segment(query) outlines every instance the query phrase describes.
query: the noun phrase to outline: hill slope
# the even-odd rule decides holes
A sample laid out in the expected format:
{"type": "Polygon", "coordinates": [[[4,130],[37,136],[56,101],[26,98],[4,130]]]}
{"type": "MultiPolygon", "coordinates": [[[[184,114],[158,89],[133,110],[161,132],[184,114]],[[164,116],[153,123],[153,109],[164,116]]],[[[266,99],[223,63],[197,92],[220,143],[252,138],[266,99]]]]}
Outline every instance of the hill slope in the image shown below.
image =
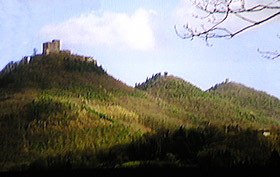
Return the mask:
{"type": "MultiPolygon", "coordinates": [[[[27,166],[39,159],[44,159],[52,157],[70,158],[79,167],[84,160],[79,157],[81,152],[86,156],[94,156],[93,154],[109,150],[112,146],[130,143],[134,140],[141,138],[144,133],[155,133],[163,129],[174,129],[185,124],[170,108],[165,101],[161,100],[155,100],[153,96],[143,91],[128,86],[108,75],[102,68],[93,63],[84,62],[77,60],[75,56],[60,54],[34,56],[30,64],[18,67],[13,71],[0,78],[0,110],[1,132],[0,141],[5,143],[0,148],[0,166],[2,170],[27,166]]],[[[93,163],[91,160],[87,163],[93,163]]]]}
{"type": "Polygon", "coordinates": [[[67,57],[61,54],[52,54],[47,56],[36,56],[29,65],[23,65],[0,79],[0,105],[1,137],[0,141],[5,143],[0,146],[0,165],[2,169],[7,169],[15,165],[27,164],[39,158],[45,157],[51,154],[53,156],[70,152],[76,152],[88,150],[91,154],[116,144],[126,143],[150,130],[138,122],[138,115],[118,105],[114,105],[114,101],[124,97],[132,97],[143,94],[136,90],[127,86],[108,75],[104,70],[93,63],[81,62],[77,60],[72,60],[71,56],[67,57]]]}
{"type": "MultiPolygon", "coordinates": [[[[170,76],[162,76],[158,74],[135,88],[129,87],[106,73],[102,68],[93,63],[78,60],[76,56],[60,54],[34,56],[30,64],[20,66],[13,71],[0,78],[0,142],[4,142],[0,145],[0,170],[39,168],[66,167],[72,168],[114,166],[131,160],[139,160],[137,153],[127,154],[132,149],[125,149],[124,145],[133,144],[128,147],[133,149],[140,154],[145,153],[140,149],[139,153],[137,149],[143,146],[158,149],[154,151],[147,150],[145,157],[159,159],[172,158],[160,146],[163,142],[162,138],[168,138],[170,133],[182,135],[182,127],[189,129],[195,127],[207,127],[211,125],[216,125],[223,128],[217,132],[227,132],[229,127],[233,126],[261,128],[266,128],[272,125],[279,125],[279,121],[262,112],[254,112],[235,102],[216,94],[204,92],[191,84],[181,79],[170,76]],[[146,140],[148,136],[160,134],[160,138],[155,140],[146,140]]],[[[206,136],[208,131],[204,132],[199,128],[198,133],[206,136]]],[[[196,156],[200,152],[197,148],[192,157],[196,156]]],[[[181,154],[177,154],[178,159],[181,154]]],[[[188,135],[183,133],[184,137],[188,135]]],[[[176,147],[180,145],[175,143],[176,147]]]]}
{"type": "MultiPolygon", "coordinates": [[[[177,116],[183,119],[191,120],[191,124],[197,125],[204,123],[230,124],[235,123],[245,126],[251,126],[262,127],[269,126],[272,124],[278,125],[278,121],[272,115],[271,109],[275,110],[275,115],[277,115],[279,100],[274,100],[277,104],[272,106],[270,110],[266,110],[266,108],[262,108],[263,111],[257,111],[260,106],[264,106],[266,103],[264,99],[258,105],[247,105],[245,108],[244,104],[237,104],[237,102],[248,101],[249,98],[243,98],[241,94],[239,98],[235,93],[228,93],[229,97],[231,95],[232,99],[224,98],[218,91],[221,87],[216,87],[216,93],[213,89],[209,92],[205,92],[183,80],[172,76],[162,76],[159,73],[149,80],[137,86],[137,88],[145,90],[150,94],[165,101],[170,105],[173,105],[178,112],[177,116]],[[265,111],[268,114],[264,114],[265,111]]],[[[253,97],[250,99],[254,99],[253,95],[262,95],[266,98],[272,98],[262,92],[252,91],[251,95],[247,95],[253,97]]],[[[237,88],[233,88],[232,91],[240,92],[237,88]]],[[[248,87],[247,90],[251,90],[248,87]]]]}
{"type": "Polygon", "coordinates": [[[232,82],[228,82],[230,83],[224,83],[220,84],[215,87],[211,88],[209,91],[210,94],[221,97],[227,99],[233,103],[240,106],[257,113],[263,114],[272,119],[278,119],[279,121],[280,115],[280,100],[275,97],[269,95],[264,92],[255,90],[256,89],[246,87],[244,85],[232,82]]]}

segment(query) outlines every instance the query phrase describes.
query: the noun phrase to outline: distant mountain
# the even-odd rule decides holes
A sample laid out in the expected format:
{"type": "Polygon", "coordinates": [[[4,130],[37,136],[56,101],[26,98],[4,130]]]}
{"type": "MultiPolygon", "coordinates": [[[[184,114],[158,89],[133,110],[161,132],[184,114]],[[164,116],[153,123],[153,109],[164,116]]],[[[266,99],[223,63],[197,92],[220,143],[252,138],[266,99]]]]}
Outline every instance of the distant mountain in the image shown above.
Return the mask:
{"type": "MultiPolygon", "coordinates": [[[[11,170],[67,168],[99,168],[116,166],[134,160],[133,164],[137,164],[142,157],[136,155],[146,153],[143,157],[162,160],[173,159],[172,163],[177,163],[176,158],[185,158],[190,156],[173,155],[177,152],[166,152],[160,144],[165,142],[164,139],[181,135],[188,136],[185,131],[197,128],[198,135],[202,132],[204,138],[217,129],[203,130],[199,128],[214,126],[220,127],[218,132],[227,133],[232,126],[234,131],[249,128],[260,129],[268,129],[272,126],[278,126],[280,122],[278,118],[279,112],[279,100],[264,93],[253,90],[239,84],[231,83],[222,84],[205,92],[182,79],[172,76],[158,74],[133,88],[115,79],[94,62],[88,61],[82,56],[78,56],[67,53],[51,53],[47,55],[38,55],[30,58],[30,61],[17,65],[11,70],[5,70],[0,78],[0,143],[0,171],[11,170]],[[150,136],[156,136],[156,140],[149,139],[150,136]],[[156,135],[161,135],[158,140],[156,135]]],[[[196,149],[190,157],[194,159],[203,149],[196,149]]],[[[175,141],[168,139],[172,145],[185,148],[186,144],[180,145],[175,141]]],[[[181,164],[198,163],[188,160],[182,160],[181,164]]],[[[200,143],[199,147],[206,145],[200,143]]]]}

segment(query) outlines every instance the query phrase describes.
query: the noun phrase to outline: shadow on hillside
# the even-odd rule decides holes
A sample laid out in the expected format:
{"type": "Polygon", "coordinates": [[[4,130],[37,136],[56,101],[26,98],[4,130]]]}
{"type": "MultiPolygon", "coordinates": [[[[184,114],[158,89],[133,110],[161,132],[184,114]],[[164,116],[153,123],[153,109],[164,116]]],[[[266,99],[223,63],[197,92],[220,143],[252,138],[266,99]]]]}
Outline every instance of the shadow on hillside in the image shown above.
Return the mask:
{"type": "Polygon", "coordinates": [[[153,135],[144,135],[141,139],[125,145],[118,145],[106,150],[99,151],[96,155],[89,150],[85,150],[80,152],[69,152],[62,155],[52,156],[38,159],[32,163],[27,167],[21,168],[24,170],[90,170],[115,169],[143,169],[156,168],[167,169],[165,168],[178,169],[186,168],[188,169],[209,168],[213,169],[218,168],[257,168],[280,167],[279,144],[279,140],[263,136],[261,132],[251,129],[242,130],[236,126],[221,127],[211,126],[207,126],[203,128],[194,128],[186,130],[182,127],[172,132],[165,130],[153,135]]]}

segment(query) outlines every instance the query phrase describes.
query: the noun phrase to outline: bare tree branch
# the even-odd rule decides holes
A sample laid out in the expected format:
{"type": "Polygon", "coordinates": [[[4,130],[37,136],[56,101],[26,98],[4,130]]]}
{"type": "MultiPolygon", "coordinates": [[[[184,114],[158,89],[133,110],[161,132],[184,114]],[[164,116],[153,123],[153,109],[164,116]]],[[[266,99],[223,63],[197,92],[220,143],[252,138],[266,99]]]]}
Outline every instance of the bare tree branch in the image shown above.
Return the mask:
{"type": "Polygon", "coordinates": [[[279,14],[280,16],[280,11],[262,20],[256,22],[241,29],[231,35],[231,37],[233,37],[238,34],[244,31],[256,26],[264,23],[278,16],[279,14]]]}
{"type": "Polygon", "coordinates": [[[204,17],[194,16],[194,17],[202,19],[210,18],[214,19],[207,22],[212,22],[212,25],[206,29],[204,25],[204,30],[197,31],[197,29],[193,29],[188,25],[183,26],[185,33],[179,34],[176,25],[175,28],[176,34],[183,39],[192,39],[196,37],[198,38],[202,38],[206,41],[211,38],[231,38],[249,29],[262,24],[273,19],[280,15],[280,11],[277,12],[263,19],[259,20],[253,20],[240,14],[259,12],[266,10],[280,10],[280,6],[271,6],[271,4],[264,5],[260,4],[249,8],[246,8],[245,4],[245,0],[238,0],[234,2],[240,1],[240,8],[235,8],[235,9],[231,7],[233,4],[233,0],[194,0],[194,5],[199,9],[208,14],[204,17]],[[239,29],[233,32],[225,27],[221,27],[223,23],[227,21],[230,15],[233,15],[237,17],[241,20],[250,23],[246,26],[239,29]],[[223,17],[217,20],[216,14],[223,15],[223,17]]]}
{"type": "Polygon", "coordinates": [[[274,60],[280,57],[280,52],[276,50],[277,51],[271,51],[273,52],[269,51],[260,51],[260,49],[258,49],[258,51],[261,55],[262,54],[263,57],[269,59],[274,60]]]}
{"type": "MultiPolygon", "coordinates": [[[[274,60],[278,58],[280,58],[280,52],[276,50],[274,51],[261,51],[259,48],[258,51],[262,56],[263,57],[267,59],[274,60]]],[[[278,38],[280,38],[280,34],[278,34],[278,38]]]]}
{"type": "MultiPolygon", "coordinates": [[[[280,0],[273,0],[269,3],[263,4],[259,4],[248,7],[248,0],[191,0],[194,6],[201,11],[207,15],[194,15],[192,16],[198,20],[207,20],[208,18],[207,24],[203,23],[200,28],[198,27],[192,27],[191,25],[187,24],[183,26],[183,32],[179,32],[176,25],[174,27],[175,31],[178,36],[183,39],[188,39],[192,40],[195,38],[199,38],[205,40],[209,46],[208,40],[214,38],[225,38],[229,39],[243,32],[260,25],[272,20],[280,15],[280,0]],[[230,30],[227,26],[228,20],[229,22],[232,16],[236,17],[242,22],[247,25],[244,25],[238,29],[230,30]],[[261,19],[251,19],[250,14],[265,13],[269,12],[271,12],[261,19]]],[[[265,58],[274,59],[280,57],[280,53],[278,51],[272,52],[263,52],[258,50],[265,58]]],[[[250,1],[254,3],[254,0],[250,1]]]]}

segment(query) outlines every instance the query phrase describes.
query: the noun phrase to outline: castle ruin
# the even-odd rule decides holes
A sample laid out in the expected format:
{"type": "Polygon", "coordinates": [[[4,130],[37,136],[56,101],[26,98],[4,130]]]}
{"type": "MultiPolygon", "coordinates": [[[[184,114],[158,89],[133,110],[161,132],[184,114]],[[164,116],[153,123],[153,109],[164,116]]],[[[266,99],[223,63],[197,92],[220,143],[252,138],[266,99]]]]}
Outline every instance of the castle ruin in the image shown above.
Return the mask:
{"type": "Polygon", "coordinates": [[[31,63],[35,58],[35,60],[39,58],[43,55],[58,54],[63,54],[65,58],[63,59],[68,59],[81,61],[82,62],[93,63],[96,65],[97,65],[97,61],[92,57],[83,56],[77,55],[73,55],[71,51],[72,50],[60,50],[60,45],[61,47],[60,40],[52,40],[52,42],[47,42],[43,43],[43,51],[41,55],[27,56],[23,57],[21,60],[16,62],[12,61],[5,66],[2,70],[2,72],[0,69],[0,77],[11,72],[21,65],[25,65],[31,63]]]}
{"type": "Polygon", "coordinates": [[[50,54],[51,53],[59,53],[60,51],[60,40],[52,40],[52,42],[49,42],[43,43],[43,54],[46,55],[50,54]]]}

